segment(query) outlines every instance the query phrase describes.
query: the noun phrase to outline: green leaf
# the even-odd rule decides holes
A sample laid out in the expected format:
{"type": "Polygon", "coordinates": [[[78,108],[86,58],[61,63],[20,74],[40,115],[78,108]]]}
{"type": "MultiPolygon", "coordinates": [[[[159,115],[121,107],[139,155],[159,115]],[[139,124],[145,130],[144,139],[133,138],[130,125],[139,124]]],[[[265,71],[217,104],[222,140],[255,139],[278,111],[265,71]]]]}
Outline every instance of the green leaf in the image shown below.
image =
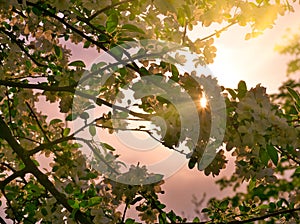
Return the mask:
{"type": "Polygon", "coordinates": [[[75,60],[77,61],[74,61],[68,64],[68,66],[83,67],[85,67],[86,66],[84,62],[80,60],[75,60]]]}
{"type": "Polygon", "coordinates": [[[37,7],[33,7],[32,10],[32,12],[38,16],[42,15],[42,13],[37,7]]]}
{"type": "Polygon", "coordinates": [[[118,24],[118,17],[116,13],[112,13],[112,15],[111,13],[107,19],[106,24],[106,31],[110,33],[114,31],[116,28],[118,24]]]}
{"type": "Polygon", "coordinates": [[[63,54],[62,49],[58,46],[54,45],[54,47],[55,53],[58,59],[62,59],[63,58],[63,54]]]}
{"type": "Polygon", "coordinates": [[[259,156],[262,163],[266,166],[268,165],[268,162],[270,158],[266,150],[262,148],[261,148],[259,152],[259,156]]]}
{"type": "Polygon", "coordinates": [[[263,205],[259,205],[258,208],[261,209],[268,209],[269,207],[269,205],[267,204],[261,204],[263,205]]]}
{"type": "Polygon", "coordinates": [[[39,162],[37,160],[33,159],[32,161],[36,166],[40,166],[39,162]]]}
{"type": "Polygon", "coordinates": [[[246,166],[247,164],[248,163],[243,160],[239,160],[241,161],[238,161],[238,165],[239,164],[242,166],[246,166]]]}
{"type": "Polygon", "coordinates": [[[40,129],[36,126],[32,125],[28,125],[27,127],[32,130],[37,131],[40,129]]]}
{"type": "Polygon", "coordinates": [[[68,136],[71,130],[70,128],[65,128],[63,132],[63,136],[65,137],[68,136]]]}
{"type": "Polygon", "coordinates": [[[193,220],[194,223],[199,222],[200,222],[200,219],[197,217],[196,216],[193,220]]]}
{"type": "Polygon", "coordinates": [[[126,24],[122,26],[122,29],[127,30],[131,32],[136,32],[144,34],[144,31],[136,26],[132,24],[126,24]]]}
{"type": "Polygon", "coordinates": [[[229,203],[229,200],[225,200],[223,201],[219,204],[219,208],[223,209],[224,210],[228,207],[229,203]]]}
{"type": "Polygon", "coordinates": [[[140,196],[138,197],[136,197],[132,202],[131,200],[130,204],[133,205],[138,202],[142,200],[144,198],[140,196]]]}
{"type": "Polygon", "coordinates": [[[69,194],[71,194],[73,191],[73,187],[71,183],[67,184],[67,186],[65,188],[65,192],[69,194]]]}
{"type": "Polygon", "coordinates": [[[86,41],[84,44],[83,48],[89,48],[89,47],[91,43],[90,41],[86,41]]]}
{"type": "Polygon", "coordinates": [[[110,145],[106,143],[103,143],[102,141],[101,146],[111,151],[115,151],[115,148],[110,145]]]}
{"type": "Polygon", "coordinates": [[[278,164],[278,153],[274,146],[270,145],[267,145],[267,150],[268,154],[270,157],[273,163],[276,165],[278,164]]]}
{"type": "Polygon", "coordinates": [[[177,16],[178,24],[179,22],[180,26],[185,26],[186,20],[184,10],[183,8],[179,8],[177,16]]]}
{"type": "Polygon", "coordinates": [[[248,186],[249,190],[250,191],[251,191],[255,188],[256,184],[256,182],[255,178],[251,178],[248,186]]]}
{"type": "Polygon", "coordinates": [[[171,64],[171,68],[172,74],[171,79],[176,82],[180,81],[179,80],[179,72],[176,66],[172,65],[171,64]]]}
{"type": "Polygon", "coordinates": [[[118,58],[122,58],[123,52],[124,54],[124,49],[123,48],[119,46],[116,46],[111,49],[111,53],[116,57],[118,58]]]}
{"type": "Polygon", "coordinates": [[[48,214],[47,210],[45,208],[41,208],[41,212],[43,216],[47,216],[48,214]]]}
{"type": "Polygon", "coordinates": [[[52,172],[56,172],[59,168],[59,166],[53,166],[52,171],[52,172]]]}
{"type": "Polygon", "coordinates": [[[198,159],[194,157],[190,157],[192,158],[190,159],[188,165],[189,169],[193,169],[195,167],[197,160],[198,159]]]}
{"type": "Polygon", "coordinates": [[[176,219],[177,217],[173,210],[171,210],[171,211],[167,213],[167,217],[169,218],[171,222],[176,222],[176,219]]]}
{"type": "Polygon", "coordinates": [[[102,198],[98,196],[93,197],[89,198],[88,203],[89,206],[93,206],[99,204],[102,200],[102,198]]]}
{"type": "Polygon", "coordinates": [[[71,113],[73,114],[69,114],[66,118],[66,121],[72,121],[76,119],[78,115],[71,113]]]}
{"type": "Polygon", "coordinates": [[[86,177],[88,178],[88,180],[97,178],[99,176],[95,173],[91,172],[89,172],[86,177]]]}
{"type": "Polygon", "coordinates": [[[27,70],[28,68],[29,70],[32,66],[31,62],[28,60],[26,61],[25,62],[27,70]]]}
{"type": "Polygon", "coordinates": [[[134,224],[135,222],[135,220],[130,218],[128,218],[127,220],[126,218],[125,224],[134,224]]]}
{"type": "Polygon", "coordinates": [[[298,93],[290,87],[288,86],[287,85],[287,89],[290,94],[295,101],[296,103],[297,108],[300,110],[300,97],[299,93],[298,93]]]}
{"type": "Polygon", "coordinates": [[[235,91],[234,90],[230,88],[226,88],[226,89],[229,93],[233,99],[236,99],[237,95],[235,91]]]}
{"type": "Polygon", "coordinates": [[[62,120],[60,119],[53,119],[50,121],[50,125],[52,125],[62,122],[62,120]]]}
{"type": "Polygon", "coordinates": [[[245,81],[244,82],[243,80],[239,82],[238,85],[238,93],[237,95],[239,99],[241,99],[246,95],[247,91],[247,87],[245,81]]]}
{"type": "Polygon", "coordinates": [[[92,134],[90,135],[94,137],[96,134],[96,129],[94,125],[90,125],[89,128],[89,133],[92,134]]]}
{"type": "Polygon", "coordinates": [[[159,217],[159,223],[162,224],[167,223],[166,217],[166,213],[160,213],[158,219],[159,217]]]}
{"type": "Polygon", "coordinates": [[[81,118],[85,120],[87,120],[89,118],[89,114],[86,112],[84,112],[80,114],[80,118],[81,118]]]}
{"type": "Polygon", "coordinates": [[[300,166],[296,168],[294,173],[293,176],[298,175],[300,174],[300,166]]]}
{"type": "Polygon", "coordinates": [[[74,209],[79,209],[80,205],[79,207],[79,202],[76,200],[75,200],[70,199],[67,201],[70,206],[74,209]]]}
{"type": "Polygon", "coordinates": [[[208,208],[203,208],[201,212],[206,213],[210,211],[210,209],[208,208]]]}

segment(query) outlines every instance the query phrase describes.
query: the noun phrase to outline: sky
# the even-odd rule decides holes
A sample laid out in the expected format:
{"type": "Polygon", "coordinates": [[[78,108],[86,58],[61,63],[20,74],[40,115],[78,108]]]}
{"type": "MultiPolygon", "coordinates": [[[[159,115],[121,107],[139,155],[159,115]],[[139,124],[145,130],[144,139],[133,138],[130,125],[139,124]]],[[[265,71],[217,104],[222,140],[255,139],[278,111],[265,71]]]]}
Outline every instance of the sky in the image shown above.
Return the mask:
{"type": "MultiPolygon", "coordinates": [[[[248,40],[244,39],[247,29],[246,27],[234,26],[230,28],[221,35],[221,37],[215,40],[215,45],[217,48],[217,56],[214,63],[209,66],[219,80],[220,84],[232,88],[236,87],[238,82],[243,79],[250,87],[254,87],[260,83],[267,88],[269,93],[276,92],[283,80],[287,79],[286,72],[286,65],[289,59],[289,57],[281,55],[274,50],[275,46],[283,42],[283,36],[287,34],[286,29],[289,28],[295,30],[300,27],[300,8],[297,4],[295,8],[296,13],[287,13],[284,17],[279,17],[273,29],[268,29],[261,35],[256,38],[248,40]]],[[[193,31],[191,35],[193,37],[198,36],[197,31],[193,31]]]]}

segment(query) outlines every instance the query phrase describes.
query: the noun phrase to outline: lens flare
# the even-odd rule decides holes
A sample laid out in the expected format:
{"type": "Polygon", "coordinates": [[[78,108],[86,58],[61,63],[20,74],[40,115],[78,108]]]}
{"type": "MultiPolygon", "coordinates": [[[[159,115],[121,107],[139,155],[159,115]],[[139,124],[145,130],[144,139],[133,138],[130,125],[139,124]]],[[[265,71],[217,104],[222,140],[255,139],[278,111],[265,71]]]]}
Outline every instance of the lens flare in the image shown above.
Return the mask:
{"type": "Polygon", "coordinates": [[[204,93],[202,96],[203,97],[201,97],[199,102],[200,102],[201,109],[202,108],[206,108],[207,106],[207,99],[204,93]]]}

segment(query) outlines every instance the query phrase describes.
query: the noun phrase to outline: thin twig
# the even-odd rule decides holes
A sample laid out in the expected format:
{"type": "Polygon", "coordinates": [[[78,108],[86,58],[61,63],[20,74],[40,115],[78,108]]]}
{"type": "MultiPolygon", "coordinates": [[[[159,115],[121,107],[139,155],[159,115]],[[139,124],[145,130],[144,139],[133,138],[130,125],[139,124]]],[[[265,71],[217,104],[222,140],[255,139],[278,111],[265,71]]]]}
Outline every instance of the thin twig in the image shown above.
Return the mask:
{"type": "Polygon", "coordinates": [[[117,2],[111,5],[105,7],[100,10],[97,11],[92,15],[87,19],[90,21],[102,13],[119,5],[133,1],[131,0],[125,0],[123,1],[117,2]]]}
{"type": "Polygon", "coordinates": [[[21,220],[20,219],[20,216],[16,210],[12,205],[6,194],[7,193],[3,190],[5,189],[1,189],[1,191],[3,195],[6,200],[8,206],[11,210],[14,216],[14,220],[17,220],[18,224],[21,220]]]}
{"type": "Polygon", "coordinates": [[[26,153],[31,156],[45,149],[50,148],[53,146],[63,142],[75,139],[74,135],[70,135],[70,136],[65,137],[55,140],[51,142],[49,142],[42,144],[31,150],[26,153]]]}
{"type": "Polygon", "coordinates": [[[284,151],[278,146],[275,147],[277,150],[278,151],[282,154],[287,154],[289,158],[289,159],[293,160],[296,164],[300,165],[300,160],[298,160],[298,158],[292,156],[291,153],[288,153],[284,151]]]}
{"type": "Polygon", "coordinates": [[[235,221],[237,220],[228,222],[226,223],[230,224],[235,224],[248,223],[256,221],[262,220],[279,215],[283,214],[292,213],[297,212],[295,211],[300,211],[300,208],[295,208],[293,209],[285,209],[279,210],[275,212],[271,213],[261,216],[257,217],[244,220],[240,221],[235,221]]]}
{"type": "Polygon", "coordinates": [[[121,223],[125,223],[126,211],[127,213],[128,205],[130,204],[126,203],[123,213],[122,219],[121,223]]]}
{"type": "Polygon", "coordinates": [[[234,21],[236,22],[233,22],[224,27],[219,30],[218,30],[215,32],[199,40],[202,41],[206,40],[218,34],[219,33],[220,33],[227,30],[228,28],[236,24],[238,22],[234,21]]]}
{"type": "Polygon", "coordinates": [[[38,126],[42,132],[48,143],[49,141],[50,143],[50,140],[47,135],[47,134],[40,123],[38,118],[37,117],[35,113],[27,101],[25,101],[25,102],[31,113],[37,123],[38,126]]]}
{"type": "Polygon", "coordinates": [[[110,165],[106,160],[101,157],[102,156],[98,154],[100,153],[95,149],[91,143],[92,140],[89,140],[82,138],[77,137],[76,139],[81,141],[88,145],[88,146],[93,152],[97,158],[98,159],[102,161],[112,172],[116,174],[120,174],[120,172],[119,172],[110,165]]]}
{"type": "Polygon", "coordinates": [[[7,104],[9,115],[9,123],[12,124],[12,117],[11,113],[10,100],[8,92],[8,88],[6,85],[6,91],[5,92],[7,99],[7,104]]]}
{"type": "Polygon", "coordinates": [[[114,130],[127,131],[142,132],[146,133],[152,138],[156,141],[160,143],[166,147],[170,149],[175,151],[186,156],[189,154],[185,153],[181,150],[179,150],[173,147],[167,146],[165,146],[165,145],[164,141],[162,141],[154,136],[152,132],[149,130],[142,129],[138,128],[118,128],[110,126],[98,125],[96,123],[96,127],[98,127],[108,129],[114,130]]]}
{"type": "Polygon", "coordinates": [[[24,45],[25,44],[21,42],[23,41],[18,40],[12,33],[5,30],[4,28],[0,27],[0,31],[8,36],[12,41],[13,42],[23,51],[21,52],[24,52],[29,59],[30,57],[31,61],[33,61],[37,66],[44,67],[49,67],[45,64],[41,63],[34,58],[31,54],[29,54],[28,50],[25,49],[24,45]]]}

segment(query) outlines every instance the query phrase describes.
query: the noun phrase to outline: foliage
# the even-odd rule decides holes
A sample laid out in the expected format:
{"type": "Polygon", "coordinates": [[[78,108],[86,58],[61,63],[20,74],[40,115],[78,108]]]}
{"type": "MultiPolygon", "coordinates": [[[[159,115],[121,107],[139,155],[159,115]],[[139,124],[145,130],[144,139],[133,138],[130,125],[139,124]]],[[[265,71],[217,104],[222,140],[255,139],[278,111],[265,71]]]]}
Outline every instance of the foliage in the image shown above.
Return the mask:
{"type": "MultiPolygon", "coordinates": [[[[131,166],[126,173],[120,174],[123,165],[117,161],[117,150],[108,142],[96,141],[96,130],[109,130],[110,134],[121,130],[146,132],[168,149],[175,151],[178,145],[186,144],[191,151],[186,155],[190,169],[196,166],[207,175],[217,176],[226,166],[225,149],[232,152],[237,167],[231,178],[218,181],[222,188],[229,186],[237,187],[242,181],[248,181],[248,191],[220,201],[213,198],[203,211],[209,218],[208,222],[234,223],[238,221],[248,222],[263,219],[270,223],[278,221],[298,222],[300,189],[299,174],[300,170],[299,133],[300,106],[299,83],[291,81],[285,84],[289,88],[282,87],[279,95],[267,96],[265,88],[258,86],[248,89],[245,82],[241,81],[236,89],[218,88],[216,79],[181,71],[179,65],[185,61],[184,55],[176,55],[165,61],[150,60],[137,60],[146,52],[155,53],[170,49],[158,48],[151,51],[144,46],[144,52],[136,52],[136,60],[129,60],[126,43],[141,43],[136,40],[161,40],[178,43],[198,55],[195,61],[195,66],[212,63],[216,54],[213,40],[232,25],[251,26],[251,33],[246,34],[245,39],[255,37],[273,25],[278,16],[293,10],[288,1],[251,1],[215,0],[207,1],[191,0],[185,1],[117,0],[86,0],[40,1],[40,0],[0,1],[1,10],[0,27],[0,58],[1,62],[0,85],[0,179],[1,197],[6,200],[5,210],[6,218],[18,223],[136,223],[133,219],[125,217],[129,206],[135,206],[141,220],[147,223],[185,222],[186,219],[165,208],[158,198],[163,182],[161,175],[149,173],[144,165],[131,166]],[[205,93],[211,106],[218,104],[220,96],[226,103],[226,128],[223,142],[225,147],[218,149],[208,166],[203,166],[201,158],[205,153],[205,147],[210,144],[210,132],[213,121],[219,122],[218,116],[213,117],[211,108],[202,109],[197,102],[205,93]],[[101,89],[84,88],[82,80],[86,80],[89,87],[96,81],[85,76],[87,69],[84,60],[70,61],[71,51],[68,47],[70,43],[86,48],[110,53],[117,64],[98,62],[90,70],[105,77],[104,67],[112,73],[102,84],[101,89]],[[183,123],[174,101],[184,103],[181,92],[187,93],[197,109],[196,113],[201,125],[198,142],[188,141],[189,133],[193,132],[192,123],[183,123]],[[169,89],[174,97],[168,100],[155,94],[139,95],[142,91],[147,92],[148,83],[141,86],[134,79],[153,76],[169,89]],[[187,34],[198,24],[202,25],[203,29],[218,23],[223,27],[212,34],[192,41],[187,34]],[[38,111],[37,104],[43,97],[65,116],[65,121],[58,118],[52,118],[49,110],[38,111]],[[138,105],[119,106],[123,98],[122,92],[125,88],[134,90],[134,97],[140,100],[138,105]],[[133,129],[127,124],[134,118],[152,122],[157,130],[148,130],[141,126],[133,129]],[[87,111],[96,106],[110,109],[92,121],[87,111]],[[96,161],[88,162],[81,150],[85,144],[96,156],[96,161]],[[81,127],[74,131],[65,124],[69,122],[81,121],[81,127]],[[75,136],[88,127],[91,138],[75,136]],[[50,161],[44,170],[39,161],[50,161]],[[164,119],[164,125],[153,118],[158,116],[164,119]],[[125,66],[121,66],[125,56],[130,62],[125,66]],[[135,185],[125,184],[126,179],[135,181],[135,185]],[[123,212],[118,211],[122,204],[125,208],[123,212]],[[286,179],[287,171],[293,175],[286,179]],[[123,121],[113,125],[114,120],[123,121]],[[182,126],[186,127],[182,133],[182,126]]],[[[291,72],[298,70],[299,42],[281,50],[296,56],[298,62],[290,62],[289,67],[291,72]]]]}

